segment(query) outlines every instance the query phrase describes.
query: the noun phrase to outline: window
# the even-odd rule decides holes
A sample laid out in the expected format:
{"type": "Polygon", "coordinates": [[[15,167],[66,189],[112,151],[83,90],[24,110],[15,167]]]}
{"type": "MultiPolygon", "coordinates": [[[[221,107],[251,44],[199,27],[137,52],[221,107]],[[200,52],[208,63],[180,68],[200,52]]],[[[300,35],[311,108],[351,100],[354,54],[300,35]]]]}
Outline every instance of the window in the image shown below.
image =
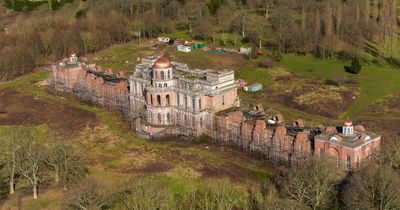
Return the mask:
{"type": "Polygon", "coordinates": [[[180,96],[181,95],[177,94],[177,106],[181,105],[180,104],[180,96]]]}
{"type": "Polygon", "coordinates": [[[196,100],[193,96],[192,101],[192,110],[195,110],[195,105],[196,101],[194,100],[196,100]]]}
{"type": "Polygon", "coordinates": [[[171,96],[167,95],[166,96],[167,105],[170,105],[170,97],[171,96]]]}
{"type": "Polygon", "coordinates": [[[201,128],[204,128],[203,119],[201,116],[200,120],[200,124],[201,128]]]}
{"type": "Polygon", "coordinates": [[[156,105],[161,106],[161,99],[160,95],[157,95],[157,102],[158,104],[156,105]]]}
{"type": "Polygon", "coordinates": [[[183,121],[184,125],[186,125],[187,121],[187,117],[188,116],[184,115],[184,123],[183,121]]]}
{"type": "Polygon", "coordinates": [[[167,79],[171,79],[171,74],[169,69],[168,71],[168,75],[167,79]]]}
{"type": "Polygon", "coordinates": [[[134,93],[137,94],[137,84],[133,83],[132,84],[134,87],[134,93]]]}
{"type": "Polygon", "coordinates": [[[161,87],[162,87],[162,84],[160,82],[158,86],[161,87]]]}
{"type": "Polygon", "coordinates": [[[350,156],[346,156],[346,164],[345,165],[347,173],[349,170],[350,172],[351,164],[351,160],[350,156]]]}
{"type": "Polygon", "coordinates": [[[170,113],[167,113],[167,123],[169,124],[171,120],[171,118],[170,113]]]}
{"type": "Polygon", "coordinates": [[[323,157],[324,153],[323,149],[321,148],[320,147],[319,153],[319,157],[323,157]]]}
{"type": "Polygon", "coordinates": [[[302,157],[303,153],[302,155],[303,151],[303,146],[302,145],[298,145],[298,157],[299,159],[302,158],[302,157]]]}
{"type": "Polygon", "coordinates": [[[176,113],[176,123],[179,124],[180,122],[179,113],[176,113]]]}
{"type": "Polygon", "coordinates": [[[161,114],[159,112],[157,116],[158,120],[158,123],[161,124],[161,114]]]}
{"type": "Polygon", "coordinates": [[[162,81],[163,79],[164,81],[165,75],[164,71],[162,71],[160,72],[161,76],[160,75],[162,81]]]}
{"type": "Polygon", "coordinates": [[[167,87],[167,83],[164,83],[164,87],[167,87]]]}
{"type": "Polygon", "coordinates": [[[195,128],[195,117],[192,117],[192,127],[195,128]]]}
{"type": "Polygon", "coordinates": [[[356,161],[357,159],[357,167],[361,166],[360,165],[360,157],[358,155],[356,161]]]}
{"type": "Polygon", "coordinates": [[[201,97],[199,100],[199,110],[203,109],[202,108],[201,101],[201,97]]]}
{"type": "Polygon", "coordinates": [[[155,105],[153,103],[153,97],[151,93],[150,96],[151,105],[155,105]]]}
{"type": "Polygon", "coordinates": [[[188,106],[188,96],[185,96],[185,108],[189,107],[188,106]]]}
{"type": "Polygon", "coordinates": [[[223,94],[222,96],[222,104],[224,107],[225,103],[225,98],[223,94]]]}

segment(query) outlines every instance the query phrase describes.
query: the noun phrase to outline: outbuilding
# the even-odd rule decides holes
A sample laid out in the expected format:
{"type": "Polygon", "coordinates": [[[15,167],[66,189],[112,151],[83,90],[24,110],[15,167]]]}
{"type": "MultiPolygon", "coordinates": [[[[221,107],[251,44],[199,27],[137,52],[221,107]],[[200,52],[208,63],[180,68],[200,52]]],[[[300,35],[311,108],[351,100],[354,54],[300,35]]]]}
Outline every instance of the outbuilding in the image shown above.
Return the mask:
{"type": "Polygon", "coordinates": [[[249,92],[257,92],[262,90],[262,84],[258,83],[252,83],[254,84],[250,84],[243,87],[244,91],[249,92]]]}
{"type": "Polygon", "coordinates": [[[164,43],[169,43],[170,39],[169,37],[158,37],[158,41],[164,43]]]}
{"type": "Polygon", "coordinates": [[[178,51],[183,52],[191,52],[191,50],[192,50],[190,46],[182,45],[178,45],[177,48],[178,51]]]}

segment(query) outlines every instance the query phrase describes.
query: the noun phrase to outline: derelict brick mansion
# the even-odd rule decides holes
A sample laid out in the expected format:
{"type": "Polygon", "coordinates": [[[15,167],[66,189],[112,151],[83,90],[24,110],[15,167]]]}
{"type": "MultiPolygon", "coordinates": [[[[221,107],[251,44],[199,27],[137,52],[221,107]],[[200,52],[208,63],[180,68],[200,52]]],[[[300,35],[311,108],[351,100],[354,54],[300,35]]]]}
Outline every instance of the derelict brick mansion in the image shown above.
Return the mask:
{"type": "Polygon", "coordinates": [[[111,70],[104,71],[98,66],[81,61],[74,54],[53,66],[50,82],[51,89],[57,92],[73,93],[85,100],[95,104],[122,111],[132,124],[136,134],[141,137],[147,138],[168,136],[175,134],[199,136],[206,135],[218,141],[233,145],[247,151],[260,153],[271,159],[287,162],[300,161],[312,156],[319,156],[328,155],[337,159],[340,166],[347,170],[357,167],[364,160],[380,147],[381,136],[368,132],[360,125],[354,126],[350,120],[346,120],[343,126],[335,127],[331,126],[314,128],[305,127],[304,122],[300,119],[291,125],[287,125],[280,114],[268,120],[261,105],[250,109],[240,109],[240,101],[237,94],[237,84],[234,77],[234,72],[230,70],[190,69],[186,64],[173,62],[162,56],[153,56],[141,59],[141,63],[137,64],[133,75],[125,76],[122,72],[114,74],[111,70]]]}

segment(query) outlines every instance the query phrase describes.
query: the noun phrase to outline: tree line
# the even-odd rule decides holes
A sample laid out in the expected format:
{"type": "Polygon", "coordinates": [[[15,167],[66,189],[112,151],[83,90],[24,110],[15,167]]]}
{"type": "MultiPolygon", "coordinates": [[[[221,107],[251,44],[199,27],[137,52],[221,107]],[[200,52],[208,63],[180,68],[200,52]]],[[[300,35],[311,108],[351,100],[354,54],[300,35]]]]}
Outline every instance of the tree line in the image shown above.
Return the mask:
{"type": "Polygon", "coordinates": [[[68,193],[63,203],[63,207],[67,209],[179,209],[185,210],[196,209],[222,209],[226,210],[239,209],[247,210],[310,209],[372,209],[387,210],[400,208],[400,179],[398,166],[400,162],[400,142],[393,147],[386,149],[372,158],[373,162],[363,163],[359,169],[347,175],[336,167],[338,161],[327,158],[310,160],[284,170],[273,178],[261,182],[244,184],[236,184],[226,179],[206,179],[202,184],[189,187],[183,192],[173,192],[168,184],[156,178],[142,177],[135,177],[128,181],[110,188],[103,185],[91,179],[87,179],[81,182],[78,187],[68,193]]]}
{"type": "Polygon", "coordinates": [[[201,183],[188,186],[181,192],[175,192],[169,183],[155,177],[134,177],[123,183],[113,183],[109,185],[99,182],[90,177],[85,178],[87,170],[82,161],[80,155],[72,145],[55,141],[50,135],[39,128],[16,126],[2,132],[0,152],[0,203],[12,195],[17,191],[30,188],[34,199],[38,197],[42,183],[51,181],[57,184],[64,193],[62,204],[62,209],[202,209],[303,209],[334,209],[340,207],[344,209],[400,209],[400,139],[387,148],[383,149],[362,163],[360,167],[347,175],[337,167],[337,161],[328,157],[308,160],[284,169],[272,178],[256,182],[236,183],[226,179],[205,179],[201,183]]]}
{"type": "Polygon", "coordinates": [[[282,53],[310,53],[325,59],[340,54],[359,56],[364,50],[372,57],[392,57],[396,50],[397,30],[397,6],[395,0],[292,0],[213,0],[209,1],[187,0],[134,0],[102,1],[86,0],[66,4],[57,11],[53,11],[45,4],[29,14],[17,13],[16,17],[9,17],[11,12],[0,6],[0,17],[4,17],[0,24],[4,30],[0,30],[0,80],[7,80],[31,72],[33,69],[58,60],[73,51],[83,54],[92,53],[111,45],[132,40],[139,31],[144,38],[152,38],[164,33],[183,31],[194,38],[206,40],[226,46],[237,46],[238,41],[242,41],[259,48],[266,46],[282,53]]]}

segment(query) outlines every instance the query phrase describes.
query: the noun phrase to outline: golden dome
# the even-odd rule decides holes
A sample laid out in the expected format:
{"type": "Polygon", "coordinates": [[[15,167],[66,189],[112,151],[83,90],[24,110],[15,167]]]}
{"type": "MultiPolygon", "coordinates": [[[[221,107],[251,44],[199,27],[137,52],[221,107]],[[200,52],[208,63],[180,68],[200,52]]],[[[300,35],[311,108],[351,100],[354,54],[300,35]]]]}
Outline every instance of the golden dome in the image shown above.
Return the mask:
{"type": "Polygon", "coordinates": [[[158,69],[161,68],[169,68],[171,67],[171,63],[168,59],[163,56],[162,56],[156,60],[154,64],[154,68],[158,69]]]}
{"type": "Polygon", "coordinates": [[[348,119],[344,121],[344,126],[352,126],[352,121],[349,119],[348,119]]]}

